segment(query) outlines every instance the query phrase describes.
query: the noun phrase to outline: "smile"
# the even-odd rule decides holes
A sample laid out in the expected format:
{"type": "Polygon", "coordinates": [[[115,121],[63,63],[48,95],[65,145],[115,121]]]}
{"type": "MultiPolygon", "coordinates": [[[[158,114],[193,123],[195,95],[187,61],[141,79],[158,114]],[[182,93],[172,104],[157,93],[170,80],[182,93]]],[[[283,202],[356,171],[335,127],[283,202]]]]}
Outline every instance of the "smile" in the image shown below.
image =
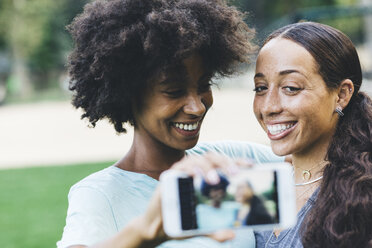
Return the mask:
{"type": "Polygon", "coordinates": [[[281,124],[269,125],[267,125],[268,132],[272,135],[276,135],[286,131],[287,130],[293,127],[296,123],[292,122],[294,123],[281,124]]]}
{"type": "Polygon", "coordinates": [[[199,124],[199,120],[198,122],[192,123],[180,123],[176,122],[172,123],[172,125],[179,129],[187,131],[193,131],[197,129],[199,124]]]}

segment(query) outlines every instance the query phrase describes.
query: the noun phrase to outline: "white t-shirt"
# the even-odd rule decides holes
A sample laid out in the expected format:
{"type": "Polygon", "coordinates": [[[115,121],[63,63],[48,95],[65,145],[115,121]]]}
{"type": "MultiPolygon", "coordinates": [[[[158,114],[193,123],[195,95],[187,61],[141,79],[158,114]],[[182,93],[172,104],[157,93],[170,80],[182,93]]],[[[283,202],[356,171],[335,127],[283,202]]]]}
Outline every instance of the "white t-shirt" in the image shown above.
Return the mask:
{"type": "MultiPolygon", "coordinates": [[[[67,213],[66,222],[61,240],[57,242],[58,248],[65,248],[72,245],[85,245],[89,246],[107,239],[111,237],[124,227],[134,218],[144,213],[155,189],[158,183],[158,181],[144,174],[126,171],[113,166],[111,166],[102,170],[92,174],[72,186],[68,195],[69,205],[67,213]]],[[[188,154],[200,154],[206,151],[214,151],[222,153],[235,158],[249,158],[254,160],[258,163],[271,162],[282,162],[284,158],[274,155],[268,146],[246,142],[224,141],[225,142],[208,143],[200,144],[193,149],[188,151],[188,154]]],[[[253,232],[249,230],[238,230],[234,240],[223,243],[219,243],[206,237],[200,237],[179,241],[168,241],[157,247],[166,248],[184,248],[188,247],[197,248],[212,247],[221,248],[226,247],[243,248],[255,247],[255,242],[253,232]]]]}

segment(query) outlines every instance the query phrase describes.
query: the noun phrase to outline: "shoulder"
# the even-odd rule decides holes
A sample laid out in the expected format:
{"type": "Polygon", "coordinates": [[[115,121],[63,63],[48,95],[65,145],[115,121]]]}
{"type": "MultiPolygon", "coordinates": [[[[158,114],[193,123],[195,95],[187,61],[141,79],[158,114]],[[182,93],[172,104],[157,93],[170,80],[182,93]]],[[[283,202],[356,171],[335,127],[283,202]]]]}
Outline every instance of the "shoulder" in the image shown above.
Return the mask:
{"type": "Polygon", "coordinates": [[[126,171],[123,170],[114,166],[111,166],[104,169],[94,173],[84,178],[72,186],[70,190],[70,194],[71,194],[82,189],[89,189],[93,191],[97,191],[103,193],[108,193],[116,190],[117,189],[126,190],[135,188],[146,185],[151,188],[156,186],[157,181],[143,174],[126,171]]]}
{"type": "Polygon", "coordinates": [[[126,225],[131,219],[145,211],[148,200],[156,186],[157,181],[143,174],[136,173],[125,171],[113,166],[107,168],[92,174],[86,177],[71,187],[68,197],[69,203],[66,220],[66,225],[64,229],[62,240],[58,243],[58,247],[66,247],[72,244],[81,244],[90,245],[105,239],[111,236],[126,225]]]}
{"type": "Polygon", "coordinates": [[[75,209],[81,210],[81,208],[93,209],[92,206],[96,209],[107,208],[116,188],[121,184],[127,180],[119,180],[120,175],[115,169],[115,167],[112,166],[96,172],[84,178],[75,184],[71,187],[68,195],[69,205],[69,211],[75,209]]]}
{"type": "Polygon", "coordinates": [[[115,212],[115,209],[119,209],[119,205],[121,205],[121,209],[132,208],[132,202],[142,202],[151,196],[158,182],[154,179],[142,174],[125,171],[113,166],[109,167],[90,175],[73,185],[70,190],[68,195],[69,209],[73,209],[76,208],[81,210],[81,208],[91,209],[95,209],[100,211],[106,209],[115,212]]]}

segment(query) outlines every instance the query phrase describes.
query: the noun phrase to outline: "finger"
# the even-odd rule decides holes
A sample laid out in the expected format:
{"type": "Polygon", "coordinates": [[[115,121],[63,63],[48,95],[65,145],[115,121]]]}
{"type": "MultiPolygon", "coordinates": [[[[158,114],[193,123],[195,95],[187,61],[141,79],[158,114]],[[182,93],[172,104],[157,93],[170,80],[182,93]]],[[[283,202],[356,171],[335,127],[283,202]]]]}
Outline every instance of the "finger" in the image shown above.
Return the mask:
{"type": "Polygon", "coordinates": [[[203,157],[199,155],[193,155],[185,157],[183,159],[175,163],[171,168],[172,170],[176,170],[181,171],[191,176],[199,175],[203,175],[204,174],[201,164],[203,164],[202,159],[203,161],[203,157]]]}
{"type": "Polygon", "coordinates": [[[285,162],[287,162],[291,164],[292,164],[292,155],[288,155],[286,156],[285,157],[285,162]]]}
{"type": "Polygon", "coordinates": [[[214,164],[208,157],[204,156],[198,156],[192,155],[194,156],[188,156],[175,164],[172,167],[172,169],[178,170],[188,174],[192,176],[199,175],[206,179],[209,183],[214,184],[218,183],[219,181],[219,177],[217,172],[214,167],[216,166],[214,164]]]}
{"type": "Polygon", "coordinates": [[[224,155],[216,153],[210,152],[205,155],[206,159],[208,159],[214,168],[222,172],[226,175],[230,175],[231,176],[235,175],[239,173],[239,167],[235,160],[232,159],[224,155]]]}
{"type": "Polygon", "coordinates": [[[156,189],[152,197],[146,210],[145,214],[134,220],[136,222],[136,226],[139,226],[140,232],[141,230],[142,235],[146,240],[152,244],[151,247],[155,247],[157,245],[170,239],[165,233],[163,227],[163,223],[161,207],[161,184],[156,189]]]}
{"type": "Polygon", "coordinates": [[[234,160],[237,167],[241,169],[244,168],[244,169],[248,168],[252,168],[255,164],[255,162],[253,160],[249,159],[237,158],[239,159],[234,160]]]}

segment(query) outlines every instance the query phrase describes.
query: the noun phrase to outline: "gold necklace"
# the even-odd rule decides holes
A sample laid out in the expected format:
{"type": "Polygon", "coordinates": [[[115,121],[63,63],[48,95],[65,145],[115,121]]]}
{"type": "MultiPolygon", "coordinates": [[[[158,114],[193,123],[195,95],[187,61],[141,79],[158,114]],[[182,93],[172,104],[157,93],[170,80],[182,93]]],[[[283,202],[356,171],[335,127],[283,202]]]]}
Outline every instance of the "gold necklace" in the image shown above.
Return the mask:
{"type": "Polygon", "coordinates": [[[311,170],[316,168],[320,166],[322,166],[328,163],[328,161],[323,161],[317,164],[313,167],[309,169],[304,169],[300,167],[296,166],[294,167],[300,169],[302,170],[302,178],[305,180],[310,180],[312,175],[311,172],[311,170]]]}

